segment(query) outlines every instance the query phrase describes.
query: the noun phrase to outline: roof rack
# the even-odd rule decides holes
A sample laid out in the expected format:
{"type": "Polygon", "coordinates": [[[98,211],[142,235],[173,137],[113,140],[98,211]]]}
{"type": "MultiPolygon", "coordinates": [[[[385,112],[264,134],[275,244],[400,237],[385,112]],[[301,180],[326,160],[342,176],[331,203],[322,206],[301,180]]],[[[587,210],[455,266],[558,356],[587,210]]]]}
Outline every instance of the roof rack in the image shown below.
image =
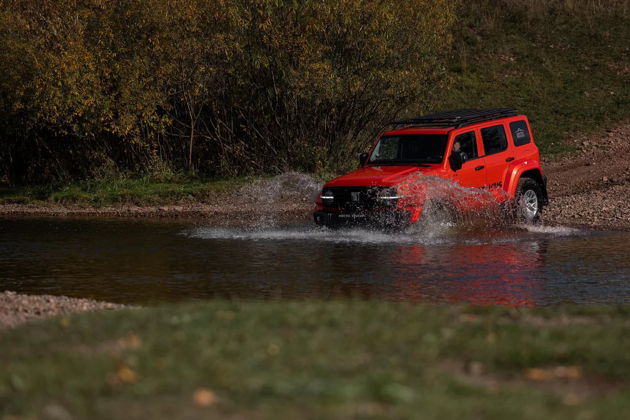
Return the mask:
{"type": "Polygon", "coordinates": [[[410,127],[449,127],[460,128],[471,124],[503,118],[517,115],[515,108],[497,108],[495,109],[480,110],[466,109],[454,110],[391,122],[390,124],[396,125],[397,128],[410,127]]]}

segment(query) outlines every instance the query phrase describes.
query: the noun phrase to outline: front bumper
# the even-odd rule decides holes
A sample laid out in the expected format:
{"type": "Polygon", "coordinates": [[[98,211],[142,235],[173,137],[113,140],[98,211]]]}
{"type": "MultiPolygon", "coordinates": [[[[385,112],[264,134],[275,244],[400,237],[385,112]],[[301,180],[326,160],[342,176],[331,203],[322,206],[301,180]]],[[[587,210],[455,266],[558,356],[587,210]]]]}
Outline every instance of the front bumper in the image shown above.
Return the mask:
{"type": "Polygon", "coordinates": [[[358,213],[345,213],[326,211],[314,211],[314,220],[317,225],[331,227],[360,226],[382,228],[401,228],[410,225],[411,213],[407,211],[395,210],[390,211],[358,213]]]}

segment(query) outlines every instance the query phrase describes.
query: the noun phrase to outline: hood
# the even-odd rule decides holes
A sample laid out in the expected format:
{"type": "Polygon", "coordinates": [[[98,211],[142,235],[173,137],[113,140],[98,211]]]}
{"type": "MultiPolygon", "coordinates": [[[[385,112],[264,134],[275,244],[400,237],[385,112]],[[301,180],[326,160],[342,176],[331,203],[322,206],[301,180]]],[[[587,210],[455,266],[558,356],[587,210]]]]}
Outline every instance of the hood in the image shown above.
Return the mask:
{"type": "Polygon", "coordinates": [[[421,173],[425,175],[437,175],[443,171],[440,164],[437,164],[426,167],[406,166],[370,166],[361,168],[336,178],[326,183],[326,187],[351,186],[394,186],[404,181],[414,174],[421,173]]]}

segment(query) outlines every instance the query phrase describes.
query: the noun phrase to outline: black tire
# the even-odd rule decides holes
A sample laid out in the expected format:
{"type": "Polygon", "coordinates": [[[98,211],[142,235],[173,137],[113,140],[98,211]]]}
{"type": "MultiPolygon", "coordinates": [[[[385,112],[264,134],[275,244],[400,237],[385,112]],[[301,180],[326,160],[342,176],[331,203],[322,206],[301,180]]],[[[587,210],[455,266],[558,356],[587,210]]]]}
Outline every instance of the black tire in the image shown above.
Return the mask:
{"type": "Polygon", "coordinates": [[[515,218],[518,223],[526,223],[533,224],[539,222],[543,209],[543,201],[542,188],[538,182],[531,178],[524,177],[519,180],[515,200],[515,218]]]}

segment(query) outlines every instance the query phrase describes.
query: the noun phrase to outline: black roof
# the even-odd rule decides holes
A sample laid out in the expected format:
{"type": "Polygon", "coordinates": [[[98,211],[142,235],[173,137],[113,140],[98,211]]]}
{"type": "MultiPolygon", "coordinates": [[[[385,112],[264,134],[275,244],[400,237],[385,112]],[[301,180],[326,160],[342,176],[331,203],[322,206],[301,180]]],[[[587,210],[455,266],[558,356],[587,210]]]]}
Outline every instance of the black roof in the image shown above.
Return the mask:
{"type": "Polygon", "coordinates": [[[468,125],[480,122],[493,120],[517,115],[515,108],[497,108],[495,109],[478,110],[466,109],[452,110],[418,117],[405,119],[391,122],[391,124],[398,126],[453,127],[458,128],[468,125]]]}

